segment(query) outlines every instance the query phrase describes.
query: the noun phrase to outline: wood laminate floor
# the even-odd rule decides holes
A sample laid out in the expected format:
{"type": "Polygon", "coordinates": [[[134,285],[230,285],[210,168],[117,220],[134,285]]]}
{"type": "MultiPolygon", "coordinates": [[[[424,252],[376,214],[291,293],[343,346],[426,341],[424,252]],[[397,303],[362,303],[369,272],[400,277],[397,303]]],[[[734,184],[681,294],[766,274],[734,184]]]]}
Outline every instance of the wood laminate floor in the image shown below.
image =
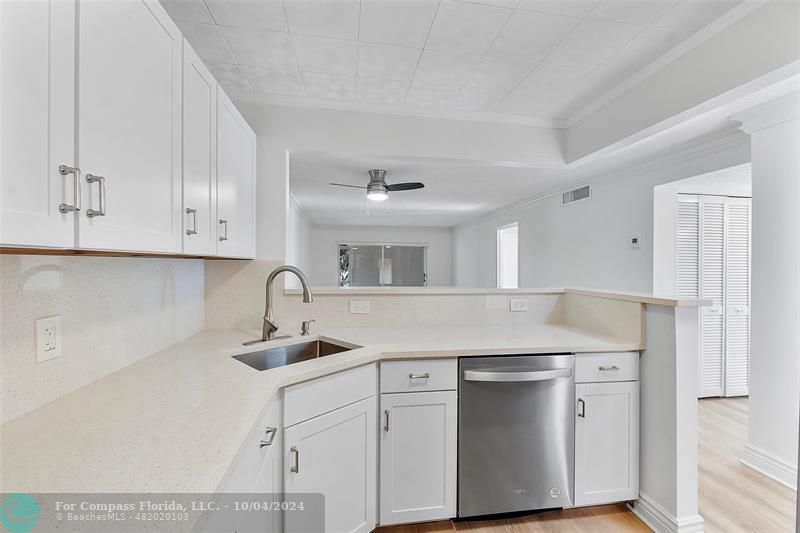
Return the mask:
{"type": "MultiPolygon", "coordinates": [[[[699,401],[699,500],[700,514],[705,518],[705,532],[712,533],[781,533],[794,531],[795,492],[739,463],[747,431],[748,398],[729,399],[705,399],[699,401]]],[[[379,533],[434,533],[458,531],[501,533],[637,532],[650,530],[623,504],[545,512],[495,520],[459,521],[447,521],[378,528],[379,533]]]]}

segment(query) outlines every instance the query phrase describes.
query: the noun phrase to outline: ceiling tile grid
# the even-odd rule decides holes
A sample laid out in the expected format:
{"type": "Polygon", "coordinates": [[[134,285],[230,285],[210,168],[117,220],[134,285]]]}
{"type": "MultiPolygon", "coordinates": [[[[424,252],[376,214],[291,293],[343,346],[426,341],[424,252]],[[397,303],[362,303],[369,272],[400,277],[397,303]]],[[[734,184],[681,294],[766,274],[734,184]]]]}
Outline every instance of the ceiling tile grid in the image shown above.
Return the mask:
{"type": "Polygon", "coordinates": [[[477,113],[561,121],[585,107],[719,17],[743,0],[160,0],[193,47],[226,89],[333,103],[377,105],[402,111],[427,110],[477,113]]]}

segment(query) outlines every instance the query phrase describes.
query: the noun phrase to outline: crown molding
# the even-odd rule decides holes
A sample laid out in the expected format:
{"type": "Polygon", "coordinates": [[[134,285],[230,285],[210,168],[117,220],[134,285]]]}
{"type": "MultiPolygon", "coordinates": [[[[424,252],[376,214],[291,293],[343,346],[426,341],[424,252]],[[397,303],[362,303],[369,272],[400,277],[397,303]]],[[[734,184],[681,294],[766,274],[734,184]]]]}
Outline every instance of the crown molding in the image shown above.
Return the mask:
{"type": "Polygon", "coordinates": [[[756,106],[733,116],[731,118],[741,123],[739,127],[741,130],[749,134],[769,128],[790,121],[800,119],[800,92],[794,92],[756,106]]]}

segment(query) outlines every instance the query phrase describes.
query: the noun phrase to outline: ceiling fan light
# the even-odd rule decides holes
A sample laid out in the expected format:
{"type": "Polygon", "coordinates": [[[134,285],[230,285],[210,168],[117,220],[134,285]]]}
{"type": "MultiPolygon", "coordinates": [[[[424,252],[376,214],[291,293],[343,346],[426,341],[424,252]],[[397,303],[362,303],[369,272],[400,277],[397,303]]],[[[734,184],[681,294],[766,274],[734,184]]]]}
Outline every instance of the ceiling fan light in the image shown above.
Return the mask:
{"type": "Polygon", "coordinates": [[[387,192],[379,190],[375,190],[373,191],[368,191],[367,196],[368,200],[375,201],[385,201],[388,197],[387,192]]]}

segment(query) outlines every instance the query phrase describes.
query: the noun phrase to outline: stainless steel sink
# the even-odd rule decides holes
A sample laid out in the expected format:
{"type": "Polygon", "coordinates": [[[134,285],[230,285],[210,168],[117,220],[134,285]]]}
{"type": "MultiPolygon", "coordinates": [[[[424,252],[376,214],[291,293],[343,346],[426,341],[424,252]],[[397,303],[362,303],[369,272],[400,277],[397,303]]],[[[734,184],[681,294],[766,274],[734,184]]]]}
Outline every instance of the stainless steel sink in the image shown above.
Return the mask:
{"type": "Polygon", "coordinates": [[[326,356],[351,350],[352,348],[321,340],[293,344],[232,356],[235,359],[257,370],[261,371],[284,366],[299,362],[326,356]]]}

